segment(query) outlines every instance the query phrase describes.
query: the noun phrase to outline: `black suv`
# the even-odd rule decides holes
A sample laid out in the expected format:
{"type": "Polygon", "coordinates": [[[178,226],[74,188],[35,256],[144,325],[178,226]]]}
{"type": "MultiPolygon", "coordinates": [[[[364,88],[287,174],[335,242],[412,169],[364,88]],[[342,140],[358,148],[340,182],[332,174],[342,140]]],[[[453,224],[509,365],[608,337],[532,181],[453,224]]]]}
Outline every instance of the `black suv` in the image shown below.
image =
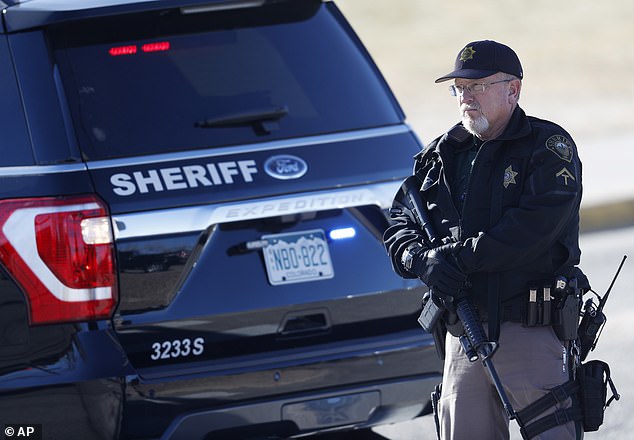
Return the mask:
{"type": "Polygon", "coordinates": [[[423,284],[398,278],[392,271],[382,244],[386,209],[421,146],[379,71],[333,2],[313,0],[88,0],[84,1],[4,0],[0,48],[0,425],[36,425],[46,439],[127,439],[278,438],[360,429],[413,418],[425,412],[431,390],[442,374],[431,337],[417,326],[423,284]]]}

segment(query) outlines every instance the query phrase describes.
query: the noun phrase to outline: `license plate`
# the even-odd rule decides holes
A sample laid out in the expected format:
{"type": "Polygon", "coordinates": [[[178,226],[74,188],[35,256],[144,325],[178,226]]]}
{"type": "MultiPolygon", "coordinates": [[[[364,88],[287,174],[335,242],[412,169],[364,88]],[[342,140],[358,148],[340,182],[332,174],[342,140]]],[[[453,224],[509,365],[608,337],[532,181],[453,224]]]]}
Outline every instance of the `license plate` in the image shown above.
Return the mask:
{"type": "Polygon", "coordinates": [[[263,249],[264,258],[269,282],[273,285],[280,285],[328,279],[334,277],[334,271],[325,234],[322,230],[312,230],[306,231],[262,236],[262,240],[267,242],[263,249]]]}

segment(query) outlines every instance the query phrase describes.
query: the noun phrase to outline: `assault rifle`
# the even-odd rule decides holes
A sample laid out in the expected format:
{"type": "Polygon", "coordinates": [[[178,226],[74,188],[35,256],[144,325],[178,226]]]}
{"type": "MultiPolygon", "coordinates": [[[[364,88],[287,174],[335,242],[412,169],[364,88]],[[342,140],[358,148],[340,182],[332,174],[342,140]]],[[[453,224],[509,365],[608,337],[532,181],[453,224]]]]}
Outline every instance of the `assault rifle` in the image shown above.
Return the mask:
{"type": "MultiPolygon", "coordinates": [[[[474,362],[481,359],[494,385],[507,414],[510,419],[516,419],[522,429],[524,427],[513,408],[502,385],[491,358],[497,348],[497,343],[487,339],[482,325],[473,306],[465,294],[455,299],[456,313],[464,328],[464,333],[460,338],[461,345],[470,362],[474,362]]],[[[443,240],[436,235],[429,217],[426,207],[419,194],[420,180],[415,176],[410,176],[402,183],[401,190],[406,197],[416,221],[427,236],[432,246],[444,244],[443,240]]],[[[433,291],[430,287],[430,297],[424,306],[418,321],[424,329],[429,332],[433,331],[439,318],[444,311],[443,305],[439,299],[434,297],[433,291]]]]}
{"type": "MultiPolygon", "coordinates": [[[[560,400],[562,391],[569,396],[581,389],[582,404],[581,409],[573,407],[565,411],[565,422],[571,420],[583,420],[584,432],[596,431],[603,422],[603,412],[612,400],[618,400],[620,397],[612,381],[607,363],[600,361],[590,361],[580,366],[578,377],[556,388],[518,413],[514,410],[505,392],[491,359],[497,348],[497,343],[488,341],[474,308],[464,293],[454,300],[457,315],[462,324],[465,333],[459,338],[464,351],[471,363],[481,359],[494,385],[509,419],[516,419],[523,439],[527,440],[550,428],[563,423],[558,417],[559,412],[544,417],[527,425],[525,421],[530,421],[560,400]],[[609,383],[613,396],[606,403],[607,387],[609,383]]],[[[595,347],[603,327],[607,320],[603,313],[603,309],[613,286],[626,259],[625,255],[610,285],[603,298],[591,290],[599,299],[598,305],[594,305],[592,298],[586,301],[577,334],[580,342],[580,360],[583,361],[589,352],[595,347]]],[[[420,180],[415,176],[411,176],[403,182],[401,189],[409,204],[416,221],[427,236],[432,246],[439,246],[451,240],[441,239],[435,234],[427,209],[420,196],[420,180]]],[[[439,319],[445,311],[444,302],[436,297],[431,288],[418,321],[425,330],[431,333],[440,328],[439,319]]],[[[439,386],[432,395],[432,406],[436,405],[439,397],[439,386]]],[[[437,433],[440,439],[438,419],[436,421],[437,433]]]]}

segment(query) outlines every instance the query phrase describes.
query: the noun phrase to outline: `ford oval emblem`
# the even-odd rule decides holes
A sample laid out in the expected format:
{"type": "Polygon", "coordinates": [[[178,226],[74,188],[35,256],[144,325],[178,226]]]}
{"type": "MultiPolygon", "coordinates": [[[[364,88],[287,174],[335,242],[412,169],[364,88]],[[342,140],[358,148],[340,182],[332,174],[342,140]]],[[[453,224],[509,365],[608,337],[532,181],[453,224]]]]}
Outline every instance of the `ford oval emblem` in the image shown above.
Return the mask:
{"type": "Polygon", "coordinates": [[[295,179],[302,177],[308,170],[308,165],[304,160],[298,157],[290,155],[276,155],[267,159],[264,165],[265,172],[271,177],[282,180],[295,179]]]}

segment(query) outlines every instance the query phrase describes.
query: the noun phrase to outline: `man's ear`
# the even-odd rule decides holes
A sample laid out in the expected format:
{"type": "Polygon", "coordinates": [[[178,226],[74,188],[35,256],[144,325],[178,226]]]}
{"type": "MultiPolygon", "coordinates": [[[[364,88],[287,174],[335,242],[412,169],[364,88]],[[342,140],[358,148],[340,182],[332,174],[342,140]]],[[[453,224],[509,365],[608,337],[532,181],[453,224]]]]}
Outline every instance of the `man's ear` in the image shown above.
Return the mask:
{"type": "Polygon", "coordinates": [[[521,81],[517,80],[512,80],[509,85],[509,93],[508,91],[509,98],[509,102],[513,104],[517,102],[518,102],[520,94],[521,88],[521,81]]]}

